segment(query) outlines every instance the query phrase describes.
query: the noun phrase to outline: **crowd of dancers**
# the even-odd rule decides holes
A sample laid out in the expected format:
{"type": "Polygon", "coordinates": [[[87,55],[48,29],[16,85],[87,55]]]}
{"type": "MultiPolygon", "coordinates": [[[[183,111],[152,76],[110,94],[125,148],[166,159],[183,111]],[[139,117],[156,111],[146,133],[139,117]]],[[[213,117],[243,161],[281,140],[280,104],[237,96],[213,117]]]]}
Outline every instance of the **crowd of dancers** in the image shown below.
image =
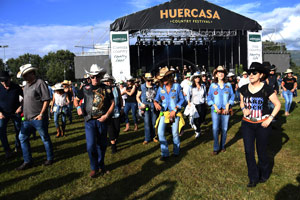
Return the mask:
{"type": "Polygon", "coordinates": [[[233,112],[232,107],[239,102],[243,115],[241,124],[249,178],[248,187],[255,187],[257,183],[267,181],[270,175],[269,163],[266,149],[271,128],[270,124],[275,120],[281,105],[276,95],[281,92],[285,100],[285,116],[289,115],[292,99],[297,90],[297,81],[290,68],[285,72],[286,76],[282,79],[276,76],[276,67],[267,63],[252,63],[249,69],[243,72],[241,77],[227,71],[224,66],[218,66],[210,75],[206,72],[184,66],[182,71],[177,67],[162,67],[156,74],[146,73],[140,78],[127,77],[127,79],[118,82],[97,64],[93,64],[87,72],[79,87],[66,80],[51,87],[36,75],[37,68],[29,64],[21,66],[17,77],[25,79],[20,86],[12,81],[9,73],[5,71],[0,72],[0,136],[7,160],[14,154],[8,143],[7,136],[7,126],[9,119],[13,121],[16,134],[15,151],[22,151],[24,162],[16,170],[23,170],[33,167],[33,161],[30,144],[30,135],[38,131],[46,150],[47,157],[44,166],[53,165],[54,159],[52,142],[48,132],[49,119],[53,116],[58,138],[66,135],[66,124],[67,118],[72,124],[72,111],[74,106],[78,115],[84,117],[85,134],[91,171],[88,176],[95,178],[99,174],[108,172],[104,162],[107,145],[107,134],[111,145],[112,154],[116,153],[121,123],[125,123],[124,133],[130,130],[138,131],[139,127],[139,119],[143,117],[145,134],[143,146],[153,141],[160,144],[161,154],[160,161],[166,161],[170,158],[170,154],[166,137],[166,129],[172,134],[173,142],[173,149],[172,156],[180,156],[180,137],[184,132],[186,122],[195,130],[195,138],[201,137],[201,124],[206,122],[206,114],[211,111],[212,125],[212,134],[214,139],[212,156],[226,151],[226,140],[229,120],[233,112]],[[255,158],[255,145],[257,150],[259,160],[257,165],[255,158]],[[129,113],[130,109],[134,126],[130,126],[129,113]]]}

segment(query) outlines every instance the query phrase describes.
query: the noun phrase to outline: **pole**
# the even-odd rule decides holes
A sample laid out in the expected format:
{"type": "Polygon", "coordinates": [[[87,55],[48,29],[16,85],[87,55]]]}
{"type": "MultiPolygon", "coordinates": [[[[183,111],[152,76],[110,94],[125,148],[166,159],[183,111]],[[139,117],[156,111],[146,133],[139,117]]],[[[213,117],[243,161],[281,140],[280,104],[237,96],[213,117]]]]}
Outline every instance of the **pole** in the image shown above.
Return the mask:
{"type": "Polygon", "coordinates": [[[140,46],[138,44],[137,48],[138,52],[137,51],[138,55],[138,69],[140,69],[140,46]]]}
{"type": "Polygon", "coordinates": [[[197,65],[197,51],[196,47],[194,47],[195,59],[195,65],[197,65]]]}
{"type": "Polygon", "coordinates": [[[153,45],[152,48],[152,57],[153,65],[152,69],[155,69],[155,50],[153,45]]]}
{"type": "Polygon", "coordinates": [[[182,66],[182,70],[183,68],[183,63],[184,65],[183,56],[183,44],[181,44],[181,56],[182,66]]]}
{"type": "Polygon", "coordinates": [[[169,59],[169,45],[167,45],[167,62],[168,68],[170,66],[169,59]]]}

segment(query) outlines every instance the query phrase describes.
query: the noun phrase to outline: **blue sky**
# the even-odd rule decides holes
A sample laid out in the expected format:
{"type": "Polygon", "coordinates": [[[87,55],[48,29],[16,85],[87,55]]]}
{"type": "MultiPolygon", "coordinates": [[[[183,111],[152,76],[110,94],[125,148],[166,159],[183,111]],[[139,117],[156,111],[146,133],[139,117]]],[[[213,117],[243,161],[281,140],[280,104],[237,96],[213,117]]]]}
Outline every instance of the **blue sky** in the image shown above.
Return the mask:
{"type": "MultiPolygon", "coordinates": [[[[83,45],[92,44],[92,38],[91,29],[93,27],[94,43],[103,43],[107,41],[109,36],[109,24],[119,17],[165,2],[164,0],[122,0],[124,1],[115,0],[103,1],[95,0],[0,0],[0,45],[7,44],[10,46],[6,50],[6,58],[17,57],[27,52],[37,54],[44,55],[51,51],[55,51],[59,49],[68,49],[74,52],[80,52],[80,49],[73,47],[76,45],[83,45]]],[[[271,39],[275,41],[286,42],[289,49],[300,49],[300,2],[295,0],[281,1],[277,0],[263,1],[251,1],[247,0],[243,1],[229,0],[211,0],[210,2],[229,9],[258,21],[264,28],[263,34],[265,39],[271,39]],[[276,28],[277,34],[273,34],[276,28]]],[[[0,49],[0,58],[3,58],[2,49],[0,49]]]]}

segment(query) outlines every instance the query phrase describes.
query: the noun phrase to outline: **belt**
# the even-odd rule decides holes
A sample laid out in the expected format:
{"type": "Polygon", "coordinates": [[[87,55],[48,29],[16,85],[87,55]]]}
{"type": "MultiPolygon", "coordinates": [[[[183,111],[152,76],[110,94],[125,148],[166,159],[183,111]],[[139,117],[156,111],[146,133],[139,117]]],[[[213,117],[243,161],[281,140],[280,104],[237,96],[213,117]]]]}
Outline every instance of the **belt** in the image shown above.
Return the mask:
{"type": "Polygon", "coordinates": [[[269,118],[269,115],[266,115],[262,116],[262,118],[257,118],[247,117],[243,117],[243,120],[251,123],[261,123],[265,121],[269,118]]]}

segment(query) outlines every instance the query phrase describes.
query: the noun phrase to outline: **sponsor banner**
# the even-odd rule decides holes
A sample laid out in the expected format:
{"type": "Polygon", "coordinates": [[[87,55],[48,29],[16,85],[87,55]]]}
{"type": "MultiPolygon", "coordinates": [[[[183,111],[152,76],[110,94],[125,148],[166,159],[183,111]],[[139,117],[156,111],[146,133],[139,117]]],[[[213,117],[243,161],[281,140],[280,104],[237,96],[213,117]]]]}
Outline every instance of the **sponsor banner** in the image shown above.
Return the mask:
{"type": "Polygon", "coordinates": [[[247,41],[248,63],[248,68],[249,68],[252,62],[257,62],[262,63],[263,59],[262,50],[262,36],[261,32],[247,32],[247,41]]]}
{"type": "Polygon", "coordinates": [[[130,63],[129,40],[129,36],[128,31],[116,32],[111,31],[113,32],[110,32],[111,54],[112,72],[113,77],[118,81],[123,80],[128,77],[130,76],[130,63]]]}

